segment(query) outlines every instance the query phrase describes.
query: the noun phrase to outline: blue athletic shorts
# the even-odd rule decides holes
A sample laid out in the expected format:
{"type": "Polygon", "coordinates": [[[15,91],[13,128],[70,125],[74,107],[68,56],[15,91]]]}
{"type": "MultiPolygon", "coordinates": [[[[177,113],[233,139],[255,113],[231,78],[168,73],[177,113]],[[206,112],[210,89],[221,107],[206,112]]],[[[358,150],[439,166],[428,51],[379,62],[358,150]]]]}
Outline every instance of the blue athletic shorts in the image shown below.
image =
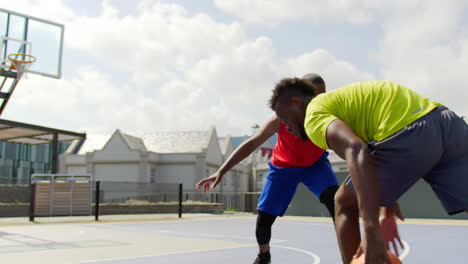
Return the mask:
{"type": "Polygon", "coordinates": [[[259,201],[257,208],[259,210],[275,216],[281,216],[284,214],[293,198],[299,183],[302,183],[308,187],[318,198],[324,190],[332,186],[338,185],[338,182],[328,158],[328,152],[325,152],[318,161],[317,161],[312,165],[307,167],[281,168],[269,163],[269,169],[259,201]]]}

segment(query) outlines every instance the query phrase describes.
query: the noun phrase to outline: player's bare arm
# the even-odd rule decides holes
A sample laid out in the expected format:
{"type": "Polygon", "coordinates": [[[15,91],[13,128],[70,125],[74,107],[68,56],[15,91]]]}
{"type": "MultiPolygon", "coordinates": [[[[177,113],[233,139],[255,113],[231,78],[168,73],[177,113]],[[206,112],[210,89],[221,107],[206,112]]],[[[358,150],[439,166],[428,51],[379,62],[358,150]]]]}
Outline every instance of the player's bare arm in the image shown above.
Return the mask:
{"type": "Polygon", "coordinates": [[[388,257],[385,252],[385,248],[383,239],[379,229],[379,211],[378,194],[376,172],[373,160],[368,151],[367,144],[354,134],[354,133],[345,123],[340,120],[336,120],[330,124],[327,130],[326,137],[329,147],[337,153],[342,158],[346,160],[357,197],[364,228],[364,236],[361,243],[361,247],[366,256],[366,263],[383,263],[388,257]]]}
{"type": "Polygon", "coordinates": [[[222,180],[223,175],[237,164],[246,158],[254,151],[273,135],[279,131],[280,122],[275,113],[262,125],[255,135],[250,138],[243,143],[237,148],[214,174],[208,177],[203,179],[196,184],[197,189],[203,186],[204,193],[205,192],[216,187],[218,183],[222,180]]]}

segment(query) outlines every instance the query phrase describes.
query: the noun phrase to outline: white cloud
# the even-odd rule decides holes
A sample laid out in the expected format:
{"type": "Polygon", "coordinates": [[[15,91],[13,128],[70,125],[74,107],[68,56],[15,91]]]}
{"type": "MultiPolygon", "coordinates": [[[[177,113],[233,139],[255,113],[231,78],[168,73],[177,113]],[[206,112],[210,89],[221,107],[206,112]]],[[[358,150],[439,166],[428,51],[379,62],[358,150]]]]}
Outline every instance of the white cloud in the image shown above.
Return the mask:
{"type": "MultiPolygon", "coordinates": [[[[349,1],[333,0],[329,1],[311,0],[242,0],[238,1],[220,0],[213,0],[217,7],[226,12],[232,14],[249,23],[273,26],[290,21],[299,21],[321,23],[329,21],[373,24],[382,29],[379,44],[375,53],[369,55],[377,60],[378,68],[371,71],[379,73],[380,77],[405,84],[426,96],[433,98],[449,106],[461,114],[468,115],[468,105],[466,104],[468,77],[465,72],[468,67],[468,33],[466,20],[468,4],[467,0],[398,0],[394,1],[376,0],[357,0],[349,1]]],[[[357,79],[372,76],[364,75],[355,75],[357,79]]],[[[337,80],[339,76],[335,75],[330,79],[337,80]]],[[[322,72],[327,71],[322,67],[322,72]]]]}
{"type": "Polygon", "coordinates": [[[273,47],[270,39],[265,37],[261,37],[251,41],[247,41],[241,45],[225,52],[200,60],[193,69],[188,72],[189,80],[199,87],[205,87],[210,93],[222,96],[222,100],[226,103],[234,105],[243,106],[262,103],[268,95],[268,91],[278,79],[277,69],[279,65],[273,60],[273,47]]]}
{"type": "Polygon", "coordinates": [[[428,97],[432,98],[445,104],[463,116],[468,114],[467,95],[468,76],[465,71],[468,67],[468,32],[464,23],[460,21],[466,14],[467,1],[435,1],[427,1],[416,9],[404,10],[397,10],[394,15],[385,22],[385,33],[379,45],[378,56],[381,66],[381,71],[384,78],[400,82],[428,97]]]}
{"type": "Polygon", "coordinates": [[[39,18],[50,20],[60,23],[66,23],[71,20],[75,19],[76,16],[73,10],[64,4],[63,0],[22,0],[18,1],[0,0],[0,6],[5,9],[16,12],[32,16],[39,18]]]}
{"type": "Polygon", "coordinates": [[[357,67],[349,62],[337,59],[331,54],[325,50],[321,49],[316,50],[302,55],[296,58],[293,58],[288,61],[288,65],[291,70],[291,74],[296,73],[306,73],[314,69],[319,73],[320,73],[327,83],[327,90],[332,90],[353,82],[365,80],[375,79],[372,74],[358,69],[357,67]]]}
{"type": "Polygon", "coordinates": [[[67,42],[70,48],[82,50],[91,53],[112,68],[118,68],[131,72],[135,81],[141,84],[171,78],[174,72],[184,72],[200,59],[236,47],[246,40],[245,33],[238,23],[225,24],[217,22],[205,14],[188,15],[186,10],[178,5],[172,4],[152,3],[148,2],[140,6],[135,14],[121,17],[115,8],[108,3],[104,2],[102,15],[95,17],[80,17],[68,25],[70,33],[67,42]]]}
{"type": "Polygon", "coordinates": [[[380,10],[390,8],[395,6],[404,7],[409,7],[417,4],[421,0],[398,0],[394,1],[378,0],[355,0],[351,1],[335,0],[321,1],[323,0],[239,0],[235,1],[227,0],[214,0],[215,5],[220,9],[226,12],[237,16],[247,23],[259,24],[273,26],[282,22],[302,20],[306,19],[317,22],[322,20],[337,21],[343,21],[353,23],[365,23],[371,21],[373,18],[380,17],[380,14],[376,14],[376,10],[380,10]]]}
{"type": "Polygon", "coordinates": [[[238,16],[248,23],[254,23],[268,25],[274,25],[281,22],[305,19],[316,20],[326,18],[339,18],[354,23],[361,23],[367,21],[369,18],[366,10],[361,9],[363,1],[322,1],[318,0],[314,1],[308,0],[277,0],[273,1],[267,0],[239,0],[235,1],[225,0],[213,0],[217,7],[227,12],[238,16]]]}
{"type": "Polygon", "coordinates": [[[238,134],[250,133],[250,125],[263,121],[269,114],[267,102],[274,84],[282,77],[299,76],[311,71],[323,73],[330,87],[370,76],[348,62],[340,60],[325,50],[310,51],[294,58],[277,58],[274,43],[266,36],[247,37],[245,26],[240,23],[221,23],[205,14],[191,14],[179,5],[147,1],[128,15],[121,15],[111,1],[103,3],[101,14],[93,16],[68,15],[66,42],[67,52],[91,57],[92,61],[82,60],[75,73],[60,80],[33,76],[21,82],[3,115],[10,119],[72,130],[84,130],[90,134],[108,134],[118,128],[128,133],[155,131],[207,129],[208,125],[216,125],[220,134],[238,134]]]}
{"type": "MultiPolygon", "coordinates": [[[[400,12],[406,10],[408,14],[417,14],[419,9],[423,8],[429,2],[424,0],[395,0],[391,1],[385,0],[330,0],[326,1],[318,0],[238,0],[234,1],[230,0],[213,0],[214,4],[220,9],[226,12],[234,15],[249,23],[273,26],[283,22],[303,20],[307,20],[316,22],[331,21],[347,22],[355,24],[377,22],[392,16],[396,9],[400,12]]],[[[447,0],[450,2],[463,2],[463,0],[447,0]]],[[[442,5],[448,1],[437,1],[442,5]]]]}
{"type": "MultiPolygon", "coordinates": [[[[123,107],[127,104],[137,99],[132,94],[132,90],[127,86],[122,85],[120,86],[113,83],[110,75],[99,72],[92,68],[81,68],[73,78],[58,80],[31,75],[26,79],[21,80],[15,92],[4,113],[5,116],[12,117],[18,116],[22,117],[20,121],[32,122],[55,127],[59,126],[63,129],[71,129],[85,131],[99,131],[106,130],[109,124],[106,119],[116,114],[113,110],[123,107]]],[[[111,125],[118,125],[118,123],[114,123],[111,125]]]]}

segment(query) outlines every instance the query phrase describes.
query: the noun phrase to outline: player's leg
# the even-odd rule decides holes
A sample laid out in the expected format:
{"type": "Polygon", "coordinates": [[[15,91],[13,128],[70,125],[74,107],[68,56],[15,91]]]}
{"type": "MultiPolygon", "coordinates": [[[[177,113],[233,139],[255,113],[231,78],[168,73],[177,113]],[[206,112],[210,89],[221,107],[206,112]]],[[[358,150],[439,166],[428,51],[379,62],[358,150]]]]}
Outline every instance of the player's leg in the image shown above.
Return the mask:
{"type": "Polygon", "coordinates": [[[331,216],[333,221],[335,221],[335,195],[339,187],[337,186],[339,185],[334,185],[329,187],[323,191],[319,198],[322,204],[324,204],[328,210],[330,215],[331,216]]]}
{"type": "Polygon", "coordinates": [[[443,109],[439,114],[434,117],[439,123],[439,127],[442,127],[443,147],[444,151],[439,163],[434,168],[424,179],[429,183],[444,207],[447,213],[451,215],[463,212],[468,210],[468,126],[464,120],[448,109],[443,109]]]}
{"type": "Polygon", "coordinates": [[[429,183],[446,211],[450,215],[454,215],[465,211],[466,213],[468,206],[468,152],[465,156],[442,163],[438,166],[428,175],[423,178],[429,183]]]}
{"type": "Polygon", "coordinates": [[[270,168],[266,177],[257,208],[259,212],[257,217],[256,236],[259,248],[259,254],[254,263],[270,263],[270,255],[269,251],[270,247],[271,231],[272,226],[277,216],[282,216],[288,207],[296,191],[298,183],[300,182],[300,172],[303,168],[280,168],[270,164],[270,168]]]}
{"type": "Polygon", "coordinates": [[[335,195],[335,228],[339,246],[344,263],[350,263],[359,246],[361,241],[359,227],[359,210],[357,198],[354,193],[349,190],[346,184],[342,184],[335,195]]]}
{"type": "Polygon", "coordinates": [[[271,230],[273,224],[277,216],[273,215],[267,213],[262,211],[258,211],[257,219],[256,224],[256,229],[255,231],[256,235],[256,239],[259,246],[259,252],[260,254],[264,254],[268,253],[270,248],[271,230]]]}
{"type": "Polygon", "coordinates": [[[374,150],[371,154],[376,163],[381,205],[387,207],[391,206],[418,180],[423,177],[429,183],[449,214],[454,214],[467,210],[468,202],[468,127],[464,120],[445,107],[438,108],[409,125],[395,135],[383,141],[370,145],[374,150]]]}
{"type": "MultiPolygon", "coordinates": [[[[391,207],[397,202],[399,198],[419,180],[430,173],[433,168],[437,165],[443,154],[443,147],[442,132],[438,123],[434,121],[434,118],[442,109],[437,109],[432,112],[424,116],[388,138],[378,142],[373,142],[369,144],[369,149],[376,168],[377,181],[379,190],[379,205],[385,207],[391,207]]],[[[340,247],[349,246],[349,243],[354,244],[356,236],[351,234],[347,238],[345,233],[339,233],[340,239],[340,247]]],[[[336,212],[345,210],[342,204],[350,203],[344,197],[343,193],[336,197],[336,212]]],[[[354,194],[354,188],[349,177],[345,182],[348,192],[343,192],[347,195],[350,193],[354,194]]],[[[337,233],[340,225],[343,225],[342,221],[347,221],[347,217],[340,217],[340,222],[337,215],[337,233]]],[[[349,258],[351,253],[342,251],[345,258],[349,258]]]]}

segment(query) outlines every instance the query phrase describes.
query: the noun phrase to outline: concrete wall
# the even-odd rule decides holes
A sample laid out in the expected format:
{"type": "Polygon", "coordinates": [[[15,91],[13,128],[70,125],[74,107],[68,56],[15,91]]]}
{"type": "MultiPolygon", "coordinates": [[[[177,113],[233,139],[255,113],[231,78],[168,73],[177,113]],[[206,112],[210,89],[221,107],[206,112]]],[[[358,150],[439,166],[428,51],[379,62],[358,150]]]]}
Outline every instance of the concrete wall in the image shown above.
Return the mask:
{"type": "Polygon", "coordinates": [[[0,203],[29,203],[30,199],[30,189],[29,185],[0,185],[0,203]]]}
{"type": "MultiPolygon", "coordinates": [[[[110,215],[133,214],[178,214],[178,205],[125,205],[113,204],[111,205],[101,205],[99,213],[101,215],[110,215]]],[[[218,203],[216,204],[184,204],[182,208],[182,213],[221,213],[224,211],[223,204],[218,203]]],[[[29,217],[29,207],[28,203],[23,205],[0,205],[0,217],[29,217]]],[[[94,207],[92,213],[94,215],[94,207]]]]}
{"type": "Polygon", "coordinates": [[[0,217],[28,217],[29,215],[29,208],[30,208],[29,204],[17,204],[19,205],[13,204],[9,204],[1,205],[0,203],[0,217]]]}
{"type": "Polygon", "coordinates": [[[234,170],[230,170],[232,171],[227,172],[224,176],[221,183],[223,187],[223,192],[235,192],[236,190],[236,186],[234,185],[236,176],[236,172],[234,170]]]}
{"type": "Polygon", "coordinates": [[[223,155],[223,160],[226,160],[231,154],[234,150],[233,146],[232,145],[230,138],[226,148],[226,152],[224,156],[223,155]]]}
{"type": "MultiPolygon", "coordinates": [[[[407,218],[421,218],[444,219],[468,219],[468,214],[463,213],[453,216],[447,215],[440,202],[428,184],[423,179],[417,183],[405,194],[400,198],[399,202],[403,215],[407,218]]],[[[319,201],[304,185],[300,184],[292,202],[285,215],[308,216],[328,216],[326,208],[319,201]]],[[[348,174],[342,172],[337,174],[337,178],[341,184],[348,174]]]]}
{"type": "Polygon", "coordinates": [[[206,152],[206,160],[205,160],[207,164],[218,165],[218,166],[222,164],[223,160],[222,159],[222,155],[220,147],[218,138],[215,130],[212,130],[211,136],[209,139],[209,141],[206,152]]]}
{"type": "Polygon", "coordinates": [[[404,215],[409,218],[424,218],[447,219],[468,219],[468,213],[462,213],[452,216],[447,215],[443,207],[435,194],[432,190],[429,184],[427,184],[424,180],[420,180],[399,200],[400,207],[404,215]]]}
{"type": "Polygon", "coordinates": [[[317,216],[326,217],[330,216],[326,207],[322,205],[317,197],[311,192],[308,189],[305,185],[299,184],[296,194],[286,212],[285,215],[296,216],[317,216]]]}
{"type": "Polygon", "coordinates": [[[85,174],[87,173],[86,166],[86,157],[83,155],[63,154],[59,156],[59,173],[64,174],[85,174]]]}
{"type": "Polygon", "coordinates": [[[184,190],[192,190],[194,189],[196,174],[197,176],[197,168],[194,163],[184,163],[182,164],[159,164],[157,168],[157,175],[156,182],[167,183],[182,183],[184,187],[184,190]]]}
{"type": "Polygon", "coordinates": [[[134,164],[126,163],[128,164],[116,163],[110,164],[95,164],[93,174],[96,181],[106,181],[129,182],[138,182],[139,169],[139,164],[134,164]]]}
{"type": "MultiPolygon", "coordinates": [[[[169,213],[177,214],[179,209],[178,205],[174,204],[175,205],[114,205],[111,204],[107,205],[101,205],[99,210],[100,215],[109,215],[132,214],[158,214],[162,213],[166,214],[169,213]]],[[[216,204],[184,204],[182,207],[182,213],[223,213],[223,205],[219,203],[216,204]]]]}

